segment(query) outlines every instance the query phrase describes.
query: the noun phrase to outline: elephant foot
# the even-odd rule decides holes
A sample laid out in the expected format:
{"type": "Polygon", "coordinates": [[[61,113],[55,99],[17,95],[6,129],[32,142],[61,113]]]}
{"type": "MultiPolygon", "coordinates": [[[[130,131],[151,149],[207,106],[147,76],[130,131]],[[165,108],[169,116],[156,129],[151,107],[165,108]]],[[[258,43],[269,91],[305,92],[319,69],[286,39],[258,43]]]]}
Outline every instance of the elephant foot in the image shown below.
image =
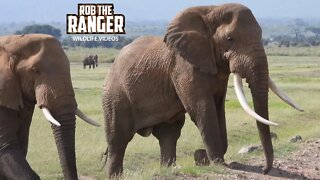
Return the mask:
{"type": "Polygon", "coordinates": [[[213,163],[223,165],[225,166],[226,164],[223,157],[216,157],[218,158],[214,158],[212,161],[213,163]]]}
{"type": "Polygon", "coordinates": [[[196,166],[208,166],[210,163],[210,161],[208,157],[205,149],[197,149],[194,153],[194,158],[196,166]]]}
{"type": "Polygon", "coordinates": [[[210,165],[210,160],[213,164],[224,165],[222,166],[227,166],[227,165],[224,160],[223,156],[221,157],[217,157],[211,158],[211,161],[207,154],[206,150],[204,149],[198,149],[194,152],[194,156],[195,164],[198,166],[206,166],[210,165]]]}
{"type": "Polygon", "coordinates": [[[263,169],[263,174],[267,174],[272,168],[272,166],[268,166],[264,168],[263,169]]]}
{"type": "Polygon", "coordinates": [[[270,156],[268,157],[267,155],[266,160],[266,165],[263,169],[263,174],[266,174],[272,169],[273,165],[273,153],[271,157],[270,156]]]}
{"type": "Polygon", "coordinates": [[[164,158],[160,161],[162,162],[160,163],[162,167],[175,167],[176,165],[176,158],[164,158]]]}

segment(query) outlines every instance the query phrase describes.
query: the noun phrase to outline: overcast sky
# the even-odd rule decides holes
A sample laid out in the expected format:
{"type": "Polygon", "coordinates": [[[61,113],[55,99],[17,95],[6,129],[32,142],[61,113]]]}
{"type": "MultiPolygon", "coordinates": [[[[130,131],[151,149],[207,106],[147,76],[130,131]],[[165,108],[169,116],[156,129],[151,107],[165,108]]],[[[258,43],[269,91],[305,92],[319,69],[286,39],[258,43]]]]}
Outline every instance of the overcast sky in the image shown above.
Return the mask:
{"type": "Polygon", "coordinates": [[[0,22],[29,22],[31,21],[44,23],[47,22],[64,22],[68,13],[77,14],[77,3],[113,3],[115,8],[115,13],[123,13],[128,21],[141,21],[164,20],[169,20],[181,10],[187,7],[199,5],[217,5],[229,2],[234,2],[241,3],[249,7],[258,18],[281,18],[285,17],[294,18],[320,18],[320,0],[232,0],[234,1],[226,0],[116,0],[112,1],[80,0],[5,0],[0,0],[0,22]]]}

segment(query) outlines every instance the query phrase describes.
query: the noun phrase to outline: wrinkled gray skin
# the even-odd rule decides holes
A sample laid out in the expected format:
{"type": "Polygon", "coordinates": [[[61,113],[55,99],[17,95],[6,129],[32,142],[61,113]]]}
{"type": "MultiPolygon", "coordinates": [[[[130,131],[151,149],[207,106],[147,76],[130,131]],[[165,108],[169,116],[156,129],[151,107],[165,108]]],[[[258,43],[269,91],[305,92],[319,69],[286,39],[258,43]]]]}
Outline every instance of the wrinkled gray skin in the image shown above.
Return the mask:
{"type": "Polygon", "coordinates": [[[51,36],[40,34],[18,35],[20,36],[6,36],[0,37],[0,179],[6,179],[10,180],[14,179],[29,180],[39,179],[39,177],[31,168],[26,159],[28,147],[29,131],[35,106],[42,107],[49,109],[54,118],[60,122],[60,127],[52,125],[53,132],[57,147],[61,165],[64,175],[64,179],[73,180],[77,179],[77,173],[75,153],[75,112],[77,105],[71,81],[69,62],[61,46],[60,42],[51,36]]]}
{"type": "MultiPolygon", "coordinates": [[[[172,165],[176,159],[176,143],[185,120],[186,111],[200,131],[209,160],[213,162],[223,163],[225,154],[228,148],[225,114],[225,99],[229,74],[237,73],[249,83],[253,99],[255,111],[264,118],[268,120],[268,69],[267,58],[262,43],[262,34],[261,29],[252,13],[248,8],[238,4],[226,4],[221,6],[209,6],[193,7],[185,10],[176,16],[170,24],[164,38],[158,37],[141,37],[122,49],[105,80],[103,95],[103,108],[105,116],[105,128],[108,147],[107,164],[107,172],[109,177],[122,174],[123,168],[123,159],[128,142],[132,139],[136,132],[145,137],[152,133],[159,141],[161,152],[161,165],[172,165]]],[[[266,159],[265,174],[272,168],[273,158],[273,149],[270,134],[269,126],[257,122],[260,137],[266,159]]]]}
{"type": "Polygon", "coordinates": [[[92,65],[93,70],[95,67],[98,67],[98,56],[96,55],[89,55],[89,56],[85,58],[82,62],[83,62],[83,68],[86,69],[86,65],[87,67],[88,65],[90,70],[92,65]]]}

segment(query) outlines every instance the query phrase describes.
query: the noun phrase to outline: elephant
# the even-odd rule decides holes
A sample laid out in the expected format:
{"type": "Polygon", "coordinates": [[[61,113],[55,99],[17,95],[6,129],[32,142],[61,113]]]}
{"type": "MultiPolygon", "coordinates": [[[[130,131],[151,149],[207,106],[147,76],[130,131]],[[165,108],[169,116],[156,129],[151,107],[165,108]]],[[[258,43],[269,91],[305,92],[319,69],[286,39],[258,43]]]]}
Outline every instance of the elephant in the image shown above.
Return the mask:
{"type": "Polygon", "coordinates": [[[234,74],[234,84],[237,96],[243,109],[256,119],[259,133],[266,160],[265,173],[269,172],[273,163],[273,148],[270,135],[269,125],[278,125],[268,120],[268,92],[269,88],[290,105],[301,111],[303,110],[297,105],[276,86],[269,76],[267,57],[262,42],[262,31],[250,9],[240,4],[226,4],[218,6],[207,6],[191,7],[179,13],[169,24],[164,37],[148,36],[138,38],[122,49],[105,78],[102,101],[104,116],[107,147],[106,152],[107,156],[106,167],[108,177],[121,176],[123,169],[123,159],[127,145],[136,133],[146,137],[151,134],[159,140],[161,157],[160,162],[164,167],[174,165],[176,158],[176,145],[185,121],[185,113],[188,113],[191,119],[197,127],[201,135],[210,162],[224,164],[224,155],[228,148],[225,112],[225,101],[229,75],[234,74]],[[250,108],[244,97],[242,86],[242,78],[245,78],[249,86],[253,98],[254,110],[250,108]]]}
{"type": "Polygon", "coordinates": [[[40,179],[39,177],[30,166],[26,159],[28,149],[29,131],[35,106],[38,106],[44,114],[45,118],[50,121],[54,136],[64,177],[64,179],[78,179],[75,152],[75,125],[76,115],[89,123],[98,126],[96,122],[89,118],[78,109],[72,84],[70,74],[70,65],[67,57],[63,50],[59,41],[52,36],[41,34],[30,34],[26,35],[12,35],[0,37],[0,179],[20,179],[29,180],[40,179]]]}
{"type": "Polygon", "coordinates": [[[98,55],[96,55],[98,54],[94,55],[94,59],[96,67],[98,67],[98,55]]]}
{"type": "Polygon", "coordinates": [[[83,67],[85,70],[87,65],[88,65],[90,70],[92,65],[93,69],[96,67],[98,67],[98,55],[96,54],[94,55],[90,55],[85,58],[82,62],[83,62],[83,67]]]}

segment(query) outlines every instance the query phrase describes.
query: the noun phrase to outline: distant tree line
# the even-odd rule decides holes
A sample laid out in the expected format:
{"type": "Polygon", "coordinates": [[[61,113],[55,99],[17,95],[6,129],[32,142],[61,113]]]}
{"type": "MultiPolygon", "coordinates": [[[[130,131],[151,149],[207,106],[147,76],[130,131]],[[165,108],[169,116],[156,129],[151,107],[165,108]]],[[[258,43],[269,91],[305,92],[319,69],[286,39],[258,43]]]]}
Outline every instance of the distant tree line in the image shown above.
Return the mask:
{"type": "Polygon", "coordinates": [[[309,27],[304,30],[306,31],[299,31],[297,32],[293,35],[278,35],[270,38],[264,39],[263,40],[263,44],[266,45],[273,43],[277,44],[280,47],[300,47],[319,46],[320,44],[320,28],[316,27],[309,27]]]}
{"type": "Polygon", "coordinates": [[[58,39],[60,39],[61,35],[61,30],[54,27],[50,25],[42,25],[34,24],[36,25],[32,25],[26,26],[21,30],[15,32],[15,34],[24,34],[37,33],[48,34],[53,36],[57,38],[58,39]]]}
{"type": "Polygon", "coordinates": [[[263,39],[263,43],[264,45],[268,45],[271,43],[277,44],[280,47],[289,47],[294,46],[292,47],[298,46],[302,47],[315,46],[320,46],[320,27],[316,26],[311,26],[309,25],[301,19],[296,19],[292,24],[288,26],[291,30],[290,32],[284,33],[281,35],[273,36],[269,38],[263,39]]]}
{"type": "Polygon", "coordinates": [[[265,40],[265,44],[267,44],[271,42],[276,42],[279,47],[302,47],[319,46],[320,44],[320,38],[315,36],[307,37],[309,36],[302,36],[304,35],[299,36],[299,40],[295,37],[290,36],[286,35],[278,35],[280,36],[276,36],[271,40],[269,39],[265,40]]]}

